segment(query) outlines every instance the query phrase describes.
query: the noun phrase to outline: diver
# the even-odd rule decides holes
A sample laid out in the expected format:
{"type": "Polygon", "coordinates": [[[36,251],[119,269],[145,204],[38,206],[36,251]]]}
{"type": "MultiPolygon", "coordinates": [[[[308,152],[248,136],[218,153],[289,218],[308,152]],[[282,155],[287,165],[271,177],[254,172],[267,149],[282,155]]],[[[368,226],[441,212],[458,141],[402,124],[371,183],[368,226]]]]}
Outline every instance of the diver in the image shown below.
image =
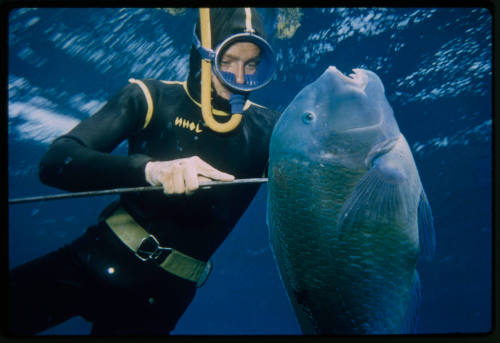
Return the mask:
{"type": "Polygon", "coordinates": [[[96,224],[89,227],[82,236],[60,249],[15,268],[9,274],[9,299],[8,328],[11,335],[33,335],[75,316],[81,316],[92,323],[91,335],[166,335],[170,333],[210,273],[212,255],[231,231],[255,195],[259,186],[254,184],[205,190],[198,189],[200,182],[207,180],[231,181],[235,178],[261,177],[266,173],[270,135],[280,113],[248,101],[249,93],[264,86],[273,78],[276,63],[272,49],[266,40],[265,29],[257,10],[248,8],[214,8],[200,10],[200,19],[194,26],[187,81],[132,80],[98,111],[52,143],[40,162],[39,175],[43,183],[69,191],[84,191],[122,187],[161,185],[168,196],[160,192],[126,193],[103,209],[96,224]],[[111,153],[124,140],[128,140],[128,157],[111,153]]]}

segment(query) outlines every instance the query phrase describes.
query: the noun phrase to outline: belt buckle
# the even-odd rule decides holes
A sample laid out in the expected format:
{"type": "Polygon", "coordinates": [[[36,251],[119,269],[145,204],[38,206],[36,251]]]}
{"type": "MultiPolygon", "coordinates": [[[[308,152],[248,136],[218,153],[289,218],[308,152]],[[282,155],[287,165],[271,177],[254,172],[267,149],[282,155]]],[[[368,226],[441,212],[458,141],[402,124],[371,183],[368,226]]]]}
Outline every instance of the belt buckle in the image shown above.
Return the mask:
{"type": "Polygon", "coordinates": [[[172,248],[165,247],[161,247],[156,237],[150,234],[149,236],[142,239],[137,250],[135,254],[139,259],[145,262],[149,260],[156,261],[163,251],[171,251],[172,248]]]}

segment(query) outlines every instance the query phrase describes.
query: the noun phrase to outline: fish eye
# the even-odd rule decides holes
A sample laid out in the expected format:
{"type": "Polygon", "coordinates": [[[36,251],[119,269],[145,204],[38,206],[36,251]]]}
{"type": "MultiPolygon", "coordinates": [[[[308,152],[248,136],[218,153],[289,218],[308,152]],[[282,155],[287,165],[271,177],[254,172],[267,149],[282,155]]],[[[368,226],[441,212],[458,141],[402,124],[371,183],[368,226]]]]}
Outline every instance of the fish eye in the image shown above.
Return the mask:
{"type": "Polygon", "coordinates": [[[316,115],[314,113],[310,112],[304,112],[302,116],[302,120],[305,124],[309,124],[310,123],[316,119],[316,115]]]}

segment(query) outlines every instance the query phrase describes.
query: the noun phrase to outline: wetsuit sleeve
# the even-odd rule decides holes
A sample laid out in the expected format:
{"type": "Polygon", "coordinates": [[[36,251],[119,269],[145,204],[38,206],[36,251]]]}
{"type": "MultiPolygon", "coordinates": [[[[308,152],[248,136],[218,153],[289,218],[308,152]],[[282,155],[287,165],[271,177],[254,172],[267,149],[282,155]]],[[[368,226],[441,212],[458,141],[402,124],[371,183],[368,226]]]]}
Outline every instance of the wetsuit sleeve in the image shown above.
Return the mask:
{"type": "Polygon", "coordinates": [[[84,120],[66,134],[56,139],[51,145],[40,162],[39,175],[42,182],[48,185],[70,191],[80,191],[124,187],[141,186],[146,185],[144,170],[146,163],[152,159],[145,155],[137,154],[126,156],[110,153],[124,140],[140,131],[144,123],[147,110],[147,103],[141,89],[136,85],[131,84],[125,87],[108,101],[106,105],[92,116],[84,120]]]}

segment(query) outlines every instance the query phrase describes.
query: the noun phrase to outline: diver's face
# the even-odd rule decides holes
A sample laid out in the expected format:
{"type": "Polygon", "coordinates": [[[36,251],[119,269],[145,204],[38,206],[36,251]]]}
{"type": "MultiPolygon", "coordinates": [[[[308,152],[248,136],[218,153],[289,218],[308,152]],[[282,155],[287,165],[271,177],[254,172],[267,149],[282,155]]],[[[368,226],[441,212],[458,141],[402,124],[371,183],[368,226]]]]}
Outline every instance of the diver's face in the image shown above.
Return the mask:
{"type": "MultiPolygon", "coordinates": [[[[220,69],[223,71],[233,73],[235,76],[236,83],[240,84],[244,84],[245,80],[245,74],[250,75],[254,74],[256,71],[258,66],[260,55],[260,48],[255,44],[248,42],[237,42],[229,47],[224,53],[221,60],[220,69]]],[[[231,93],[213,73],[212,76],[212,80],[217,94],[223,98],[229,100],[231,93]]]]}

